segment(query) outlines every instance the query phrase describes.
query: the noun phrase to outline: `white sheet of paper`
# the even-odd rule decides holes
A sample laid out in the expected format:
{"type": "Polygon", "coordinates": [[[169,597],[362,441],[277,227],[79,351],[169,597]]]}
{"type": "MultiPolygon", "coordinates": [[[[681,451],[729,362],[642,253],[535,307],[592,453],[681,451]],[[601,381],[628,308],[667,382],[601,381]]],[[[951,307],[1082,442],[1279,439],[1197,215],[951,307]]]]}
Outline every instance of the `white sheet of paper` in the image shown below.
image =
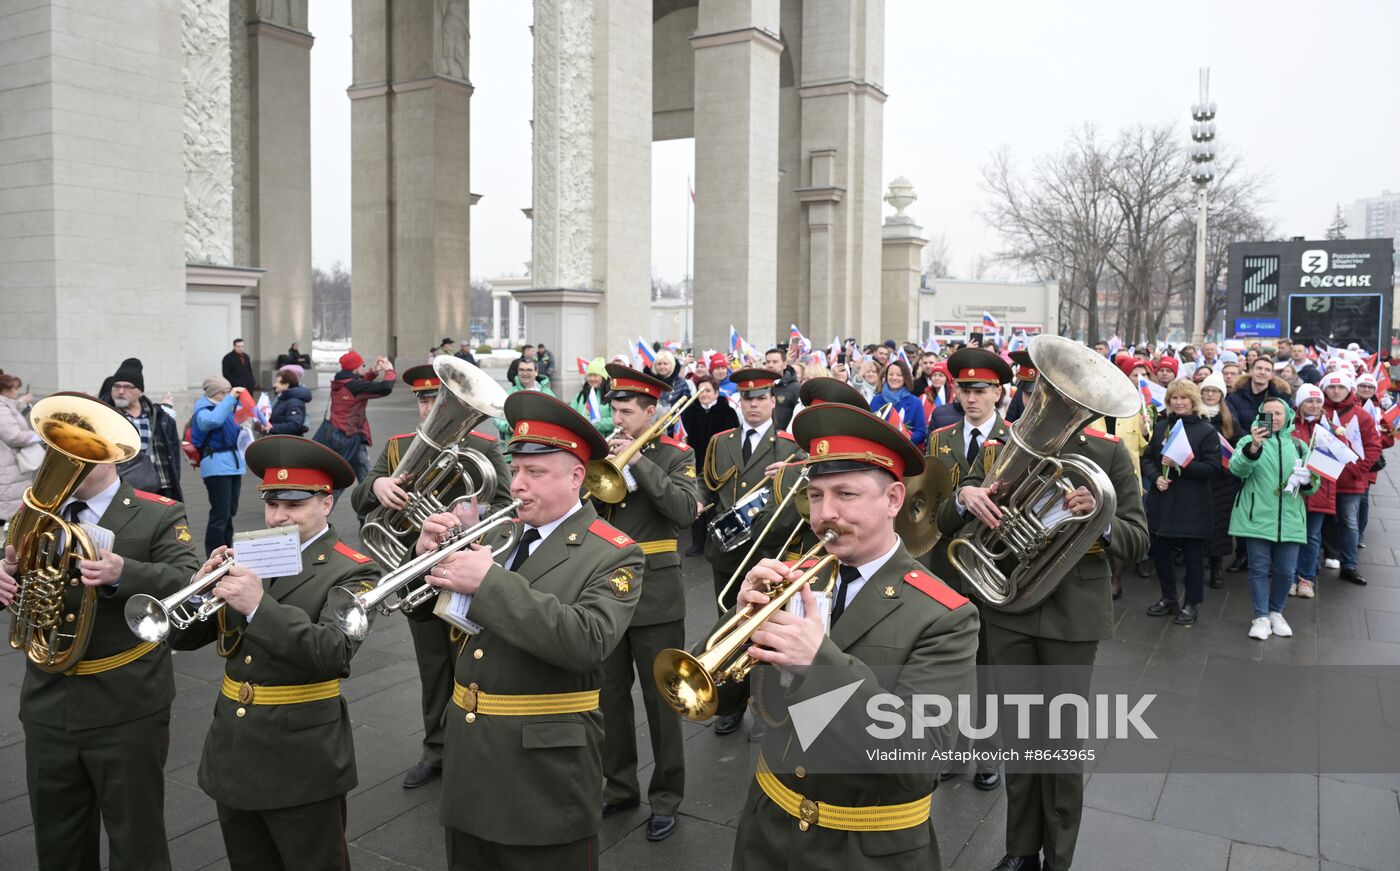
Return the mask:
{"type": "Polygon", "coordinates": [[[106,528],[85,522],[80,524],[81,528],[85,530],[94,546],[99,553],[103,550],[111,550],[114,543],[114,533],[106,528]]]}
{"type": "Polygon", "coordinates": [[[434,615],[463,631],[473,635],[479,634],[482,630],[481,626],[468,619],[466,615],[471,605],[472,595],[451,591],[443,591],[438,596],[434,608],[434,615]]]}
{"type": "Polygon", "coordinates": [[[298,574],[302,569],[300,538],[295,525],[234,534],[233,546],[236,563],[249,569],[264,579],[276,578],[298,574]]]}

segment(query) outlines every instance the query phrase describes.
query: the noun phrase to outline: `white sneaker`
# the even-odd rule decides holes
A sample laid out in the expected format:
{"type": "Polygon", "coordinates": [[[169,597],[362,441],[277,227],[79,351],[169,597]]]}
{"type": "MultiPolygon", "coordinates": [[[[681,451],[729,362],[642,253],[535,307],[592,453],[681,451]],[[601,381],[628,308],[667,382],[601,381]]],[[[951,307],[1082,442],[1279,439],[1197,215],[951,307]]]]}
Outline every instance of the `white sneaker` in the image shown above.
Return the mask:
{"type": "Polygon", "coordinates": [[[1269,638],[1271,634],[1271,627],[1269,617],[1257,617],[1252,621],[1249,633],[1249,637],[1259,640],[1265,640],[1269,638]]]}
{"type": "Polygon", "coordinates": [[[1330,569],[1340,569],[1340,563],[1339,559],[1331,558],[1324,559],[1324,567],[1330,569]]]}
{"type": "Polygon", "coordinates": [[[1288,595],[1291,597],[1295,597],[1299,595],[1299,585],[1295,583],[1291,585],[1288,595]]]}
{"type": "Polygon", "coordinates": [[[1313,581],[1301,580],[1297,585],[1297,593],[1298,597],[1311,599],[1315,598],[1315,586],[1313,581]]]}
{"type": "Polygon", "coordinates": [[[1285,620],[1282,614],[1278,612],[1270,612],[1268,616],[1268,621],[1273,634],[1280,637],[1291,637],[1293,633],[1290,626],[1285,620]]]}

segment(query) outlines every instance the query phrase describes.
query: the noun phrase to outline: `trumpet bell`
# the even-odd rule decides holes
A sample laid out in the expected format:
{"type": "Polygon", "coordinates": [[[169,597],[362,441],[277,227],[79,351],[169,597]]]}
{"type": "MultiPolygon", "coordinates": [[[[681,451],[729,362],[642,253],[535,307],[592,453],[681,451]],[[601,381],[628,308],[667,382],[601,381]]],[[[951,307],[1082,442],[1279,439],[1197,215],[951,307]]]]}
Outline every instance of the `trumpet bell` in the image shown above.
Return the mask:
{"type": "Polygon", "coordinates": [[[624,500],[628,491],[626,480],[618,467],[609,458],[590,461],[586,468],[586,475],[583,487],[592,496],[607,504],[618,504],[624,500]]]}
{"type": "Polygon", "coordinates": [[[677,649],[662,650],[653,663],[653,678],[665,702],[674,710],[691,720],[704,721],[714,716],[718,707],[717,685],[705,665],[696,657],[685,651],[677,649]]]}
{"type": "Polygon", "coordinates": [[[170,616],[161,600],[146,594],[138,594],[129,598],[124,608],[124,617],[131,632],[145,642],[158,643],[163,641],[168,637],[171,627],[170,616]]]}
{"type": "Polygon", "coordinates": [[[336,625],[340,627],[345,635],[353,640],[360,641],[367,637],[370,627],[369,610],[355,593],[342,587],[333,587],[327,597],[327,604],[332,607],[336,625]]]}

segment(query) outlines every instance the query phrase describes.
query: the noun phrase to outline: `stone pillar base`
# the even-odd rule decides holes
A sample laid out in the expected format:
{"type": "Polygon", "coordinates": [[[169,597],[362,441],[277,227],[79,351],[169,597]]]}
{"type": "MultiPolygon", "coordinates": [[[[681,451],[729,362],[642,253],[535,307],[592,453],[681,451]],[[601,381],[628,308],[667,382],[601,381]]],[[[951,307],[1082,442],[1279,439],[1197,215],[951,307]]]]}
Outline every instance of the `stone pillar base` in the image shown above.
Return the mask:
{"type": "Polygon", "coordinates": [[[511,290],[511,296],[523,306],[526,326],[526,341],[535,344],[543,343],[554,358],[552,389],[560,401],[569,402],[584,380],[573,363],[576,357],[590,359],[595,356],[594,329],[598,307],[603,299],[603,291],[596,289],[525,288],[511,290]]]}

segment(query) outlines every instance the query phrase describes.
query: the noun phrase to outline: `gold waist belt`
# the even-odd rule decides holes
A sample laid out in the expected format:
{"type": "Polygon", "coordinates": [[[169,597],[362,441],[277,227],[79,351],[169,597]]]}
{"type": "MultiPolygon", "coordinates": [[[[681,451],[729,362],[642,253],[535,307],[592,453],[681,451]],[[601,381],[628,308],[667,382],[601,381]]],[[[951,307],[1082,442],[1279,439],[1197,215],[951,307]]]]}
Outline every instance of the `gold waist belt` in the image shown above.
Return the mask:
{"type": "Polygon", "coordinates": [[[256,686],[246,682],[238,682],[224,675],[221,691],[223,696],[245,705],[276,705],[295,704],[334,698],[340,694],[340,680],[336,679],[312,684],[283,686],[256,686]]]}
{"type": "Polygon", "coordinates": [[[806,832],[812,824],[827,829],[846,831],[895,831],[924,824],[930,817],[932,795],[904,804],[852,807],[829,804],[808,799],[785,786],[769,769],[761,755],[756,770],[756,779],[763,792],[776,804],[791,816],[799,820],[799,828],[806,832]]]}
{"type": "Polygon", "coordinates": [[[580,713],[595,710],[599,704],[600,691],[598,689],[568,693],[526,695],[506,695],[482,692],[474,684],[468,687],[454,683],[452,702],[469,714],[483,714],[501,716],[519,716],[580,713]]]}
{"type": "Polygon", "coordinates": [[[124,666],[142,657],[147,653],[159,645],[153,642],[143,642],[131,648],[104,658],[89,660],[80,660],[70,673],[76,675],[94,675],[124,666]]]}

